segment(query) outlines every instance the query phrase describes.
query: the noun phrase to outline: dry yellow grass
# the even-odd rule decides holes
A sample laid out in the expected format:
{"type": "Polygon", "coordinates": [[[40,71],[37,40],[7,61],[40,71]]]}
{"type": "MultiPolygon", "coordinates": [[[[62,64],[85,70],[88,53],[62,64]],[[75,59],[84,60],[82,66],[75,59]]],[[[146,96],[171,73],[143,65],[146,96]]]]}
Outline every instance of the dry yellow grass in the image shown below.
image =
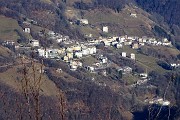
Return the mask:
{"type": "Polygon", "coordinates": [[[149,46],[152,48],[158,51],[164,52],[164,54],[171,55],[175,55],[175,56],[179,54],[180,54],[180,51],[177,49],[173,47],[157,46],[149,46]]]}
{"type": "Polygon", "coordinates": [[[123,48],[121,49],[110,48],[117,53],[126,52],[128,56],[129,55],[131,54],[129,53],[135,53],[136,57],[136,64],[137,64],[144,68],[145,70],[146,68],[148,73],[149,72],[153,70],[158,71],[160,73],[164,73],[168,71],[164,69],[158,65],[157,64],[156,62],[158,59],[151,56],[147,56],[139,53],[135,50],[131,48],[128,46],[123,46],[123,48]]]}
{"type": "Polygon", "coordinates": [[[0,39],[3,40],[13,40],[15,41],[20,38],[16,32],[15,33],[15,29],[20,30],[18,31],[22,31],[21,27],[19,26],[17,21],[11,18],[10,18],[0,15],[0,39]]]}
{"type": "MultiPolygon", "coordinates": [[[[13,67],[8,69],[7,71],[0,73],[0,82],[4,83],[9,86],[15,89],[15,90],[20,92],[21,90],[21,82],[19,82],[23,79],[23,75],[22,73],[18,73],[17,70],[19,68],[23,69],[23,65],[15,65],[17,66],[13,66],[13,67]]],[[[55,83],[48,79],[48,77],[44,74],[42,74],[41,85],[41,94],[48,96],[56,96],[58,93],[58,88],[56,87],[55,83]]],[[[34,84],[33,76],[34,74],[32,70],[32,68],[28,68],[30,69],[28,73],[28,79],[29,79],[31,84],[34,84]]],[[[37,68],[40,69],[40,64],[35,64],[36,71],[35,74],[35,80],[38,80],[39,79],[40,73],[37,69],[37,68]]]]}
{"type": "MultiPolygon", "coordinates": [[[[146,16],[142,14],[140,8],[139,10],[138,8],[135,13],[137,13],[137,18],[133,17],[130,16],[131,11],[134,11],[132,7],[126,6],[127,7],[120,12],[121,13],[116,13],[112,10],[105,8],[107,9],[97,9],[89,11],[84,11],[85,13],[84,18],[87,18],[91,24],[93,24],[97,25],[103,23],[114,24],[114,26],[110,27],[109,30],[110,34],[112,31],[112,33],[124,35],[125,34],[139,36],[147,35],[149,36],[153,35],[151,31],[151,25],[152,27],[155,23],[152,22],[148,17],[148,15],[146,16]]],[[[133,13],[135,12],[131,12],[133,13]]]]}
{"type": "Polygon", "coordinates": [[[8,48],[1,46],[0,47],[0,56],[8,57],[9,56],[11,52],[8,48]]]}
{"type": "Polygon", "coordinates": [[[40,0],[40,1],[45,3],[49,3],[49,4],[53,2],[50,0],[40,0]]]}

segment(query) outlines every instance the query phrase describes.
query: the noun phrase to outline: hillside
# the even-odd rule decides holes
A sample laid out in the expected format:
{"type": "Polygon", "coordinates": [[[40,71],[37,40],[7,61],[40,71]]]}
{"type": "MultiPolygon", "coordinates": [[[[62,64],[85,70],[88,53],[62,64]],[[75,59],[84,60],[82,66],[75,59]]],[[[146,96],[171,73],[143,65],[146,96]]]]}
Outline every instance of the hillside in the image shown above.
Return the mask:
{"type": "Polygon", "coordinates": [[[0,31],[1,29],[0,34],[0,40],[8,39],[9,40],[13,40],[15,41],[20,38],[20,37],[15,30],[19,30],[22,31],[22,28],[19,26],[17,21],[11,18],[6,17],[2,15],[0,17],[1,20],[0,25],[0,31]]]}
{"type": "Polygon", "coordinates": [[[179,14],[178,1],[163,0],[159,1],[151,0],[55,0],[1,0],[0,5],[0,107],[0,120],[12,120],[16,119],[35,120],[145,120],[149,119],[156,120],[178,120],[180,117],[179,111],[180,111],[180,52],[178,49],[180,48],[179,39],[179,14]]]}
{"type": "MultiPolygon", "coordinates": [[[[163,26],[168,26],[165,24],[168,24],[170,29],[167,31],[170,31],[173,36],[172,35],[172,39],[176,40],[176,45],[179,49],[179,43],[180,35],[179,37],[180,31],[180,24],[179,20],[180,16],[180,1],[176,0],[171,1],[169,0],[155,1],[157,0],[136,0],[138,5],[150,13],[154,14],[156,21],[163,26]]],[[[168,28],[166,27],[165,27],[163,28],[168,28]]]]}

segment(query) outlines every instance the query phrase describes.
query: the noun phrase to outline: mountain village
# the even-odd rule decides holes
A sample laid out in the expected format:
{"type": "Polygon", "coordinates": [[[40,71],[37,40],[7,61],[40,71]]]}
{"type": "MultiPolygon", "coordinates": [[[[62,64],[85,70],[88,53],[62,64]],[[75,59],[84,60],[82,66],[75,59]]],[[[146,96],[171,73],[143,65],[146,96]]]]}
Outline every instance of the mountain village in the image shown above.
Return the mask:
{"type": "MultiPolygon", "coordinates": [[[[110,60],[103,54],[102,54],[101,50],[97,48],[98,44],[99,46],[108,47],[106,48],[112,47],[116,49],[120,49],[126,46],[136,50],[143,46],[147,45],[172,47],[172,45],[170,41],[166,38],[159,39],[143,36],[142,37],[132,36],[124,35],[126,36],[121,36],[105,37],[107,38],[100,37],[97,39],[93,38],[90,34],[90,39],[84,42],[80,42],[70,39],[69,36],[65,36],[60,34],[53,31],[48,31],[46,35],[46,40],[51,40],[55,43],[60,44],[62,44],[62,47],[58,48],[58,47],[51,46],[47,48],[46,47],[42,47],[39,41],[34,39],[29,39],[29,43],[26,45],[21,45],[9,40],[5,41],[1,44],[6,47],[11,47],[11,50],[13,45],[13,49],[20,55],[22,50],[27,52],[33,50],[40,57],[47,59],[63,60],[67,65],[68,63],[69,68],[71,71],[75,71],[79,68],[85,68],[88,72],[93,73],[100,73],[105,76],[107,75],[106,67],[107,68],[111,66],[115,66],[117,71],[123,74],[132,74],[133,69],[131,67],[127,66],[119,66],[110,60]],[[94,59],[93,60],[89,62],[85,62],[82,60],[86,58],[90,59],[87,57],[91,57],[94,59]]],[[[147,83],[148,79],[148,73],[142,73],[138,75],[140,79],[135,83],[131,85],[131,87],[135,87],[142,84],[147,83]]],[[[127,51],[123,51],[121,54],[121,57],[129,59],[133,61],[136,61],[136,54],[134,53],[127,54],[127,51]]],[[[23,32],[24,32],[28,34],[32,33],[30,28],[24,28],[23,32]]],[[[104,26],[101,31],[108,34],[108,26],[104,26]]],[[[40,31],[38,32],[39,36],[44,37],[45,35],[40,31]]],[[[80,23],[87,24],[88,24],[86,20],[81,20],[80,23]]],[[[170,66],[176,67],[180,64],[174,64],[174,63],[170,66]]],[[[61,67],[56,71],[62,71],[61,67]]],[[[166,104],[164,103],[161,101],[162,104],[166,104]]],[[[169,105],[169,103],[165,105],[169,105]]],[[[94,81],[93,77],[92,80],[94,81]]]]}

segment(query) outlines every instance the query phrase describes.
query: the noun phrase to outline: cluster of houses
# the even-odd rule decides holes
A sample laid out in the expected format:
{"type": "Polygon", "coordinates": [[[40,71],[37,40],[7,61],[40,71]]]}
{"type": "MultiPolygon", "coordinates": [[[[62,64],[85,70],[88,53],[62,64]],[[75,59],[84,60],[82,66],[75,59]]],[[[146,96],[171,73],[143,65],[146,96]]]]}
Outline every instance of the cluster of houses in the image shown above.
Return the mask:
{"type": "Polygon", "coordinates": [[[179,68],[180,66],[180,64],[178,63],[171,63],[170,66],[174,68],[179,68]]]}
{"type": "MultiPolygon", "coordinates": [[[[69,40],[69,36],[64,36],[58,33],[55,33],[54,31],[50,31],[46,34],[48,35],[46,36],[48,40],[53,40],[57,43],[59,43],[64,42],[69,40]]],[[[44,35],[43,31],[40,31],[39,34],[39,36],[44,36],[44,35]]]]}
{"type": "MultiPolygon", "coordinates": [[[[170,47],[171,43],[167,39],[163,39],[163,42],[156,42],[158,41],[154,38],[142,37],[143,38],[129,36],[125,35],[126,36],[114,37],[104,38],[100,37],[99,39],[90,40],[86,42],[83,42],[79,43],[74,41],[74,42],[69,39],[69,36],[64,36],[60,34],[56,33],[52,31],[47,32],[48,38],[49,39],[56,41],[58,43],[62,43],[62,42],[66,44],[64,47],[60,48],[54,48],[52,47],[48,48],[44,48],[40,47],[40,45],[39,40],[31,39],[29,41],[29,45],[33,47],[34,47],[38,48],[36,49],[40,57],[55,59],[53,58],[61,59],[68,63],[71,69],[71,70],[75,70],[79,67],[82,67],[82,63],[80,62],[81,58],[91,55],[96,55],[97,52],[96,45],[98,45],[102,43],[106,46],[104,47],[112,46],[118,49],[122,48],[124,45],[128,45],[132,47],[133,49],[137,49],[141,46],[145,45],[146,44],[154,44],[169,45],[170,47]]],[[[100,68],[96,66],[99,64],[95,64],[92,66],[85,67],[88,68],[86,69],[92,72],[95,71],[95,68],[100,68]]],[[[99,59],[100,63],[107,63],[107,58],[105,59],[99,59]]],[[[130,57],[131,59],[135,60],[135,54],[131,52],[130,57]]],[[[25,28],[24,32],[30,33],[30,29],[29,28],[25,28]]],[[[127,53],[126,52],[122,52],[122,57],[127,57],[127,53]]],[[[102,28],[105,30],[103,31],[108,31],[108,27],[106,26],[102,28]]],[[[41,36],[44,34],[40,32],[39,31],[39,35],[41,36]]],[[[126,67],[124,70],[126,71],[126,67]]],[[[8,44],[8,43],[9,42],[5,43],[8,44]]]]}
{"type": "Polygon", "coordinates": [[[163,38],[160,40],[155,39],[157,38],[150,38],[145,36],[141,38],[139,37],[134,36],[130,36],[124,35],[126,36],[114,37],[104,38],[100,38],[96,40],[93,40],[89,41],[89,44],[100,44],[100,42],[103,42],[105,46],[113,46],[117,48],[118,49],[123,47],[123,45],[131,46],[133,49],[137,49],[141,47],[142,46],[147,45],[160,46],[158,45],[167,46],[172,46],[171,41],[167,41],[169,40],[167,38],[163,38]]]}
{"type": "Polygon", "coordinates": [[[170,101],[166,100],[162,99],[164,98],[157,97],[152,99],[147,99],[146,98],[145,103],[151,104],[155,104],[163,106],[169,106],[170,105],[170,101]]]}
{"type": "MultiPolygon", "coordinates": [[[[133,60],[135,60],[135,54],[133,53],[131,53],[129,58],[133,60]]],[[[126,52],[122,52],[121,55],[123,57],[127,57],[127,53],[126,52]]]]}
{"type": "Polygon", "coordinates": [[[102,55],[102,54],[100,55],[96,55],[96,57],[95,57],[97,61],[90,65],[85,65],[85,67],[89,72],[94,73],[100,73],[105,76],[106,76],[106,68],[110,66],[111,65],[111,61],[109,60],[108,59],[108,58],[102,55]]]}
{"type": "MultiPolygon", "coordinates": [[[[100,55],[97,58],[98,62],[91,65],[83,65],[81,59],[87,56],[97,55],[97,50],[96,46],[100,44],[102,44],[106,47],[112,46],[118,49],[122,48],[124,46],[130,46],[134,49],[137,49],[145,45],[158,45],[171,46],[171,42],[166,39],[168,38],[163,38],[162,40],[158,40],[154,38],[151,38],[144,36],[145,37],[128,36],[127,35],[123,36],[112,37],[104,38],[100,37],[97,39],[92,39],[88,41],[80,43],[76,41],[70,40],[69,36],[64,36],[60,34],[53,31],[49,31],[46,35],[47,39],[48,40],[52,40],[57,43],[63,43],[64,45],[63,47],[59,48],[54,48],[53,46],[48,48],[44,48],[40,46],[39,40],[31,39],[29,41],[28,48],[29,46],[34,47],[40,57],[48,58],[53,59],[61,59],[66,62],[69,66],[71,70],[75,71],[79,67],[85,67],[89,72],[93,72],[100,71],[105,75],[106,75],[105,67],[106,68],[110,65],[111,61],[108,60],[106,56],[100,55]]],[[[129,73],[128,74],[132,72],[132,68],[131,68],[127,66],[121,68],[121,71],[125,74],[129,73]]],[[[87,25],[89,24],[87,19],[79,19],[79,24],[87,25]]],[[[31,29],[29,27],[25,27],[23,31],[30,34],[31,33],[31,29]]],[[[103,26],[102,31],[106,33],[108,33],[108,26],[103,26]]],[[[135,55],[134,53],[130,53],[129,58],[133,60],[135,60],[135,55]]],[[[39,36],[44,36],[45,34],[43,31],[39,31],[39,36]]],[[[127,53],[126,52],[122,52],[122,57],[127,57],[127,53]]],[[[15,44],[10,42],[9,42],[7,41],[2,44],[15,44]]],[[[19,49],[21,47],[15,46],[19,49]]]]}
{"type": "MultiPolygon", "coordinates": [[[[129,36],[125,35],[125,36],[116,37],[106,38],[100,38],[96,40],[92,40],[91,43],[94,44],[92,43],[96,44],[102,41],[104,42],[106,46],[110,46],[111,45],[117,47],[115,48],[120,48],[124,45],[130,45],[133,49],[137,49],[142,46],[146,45],[161,46],[159,45],[166,46],[172,46],[171,42],[166,38],[161,38],[163,39],[158,40],[155,38],[145,36],[141,37],[133,36],[129,36]]],[[[78,19],[77,21],[76,19],[76,24],[78,21],[78,24],[83,25],[87,25],[89,24],[88,19],[78,19]]],[[[102,26],[102,32],[107,33],[109,32],[109,27],[107,26],[102,26]]],[[[134,13],[130,13],[131,18],[132,17],[135,17],[136,19],[137,16],[138,15],[134,13]]],[[[91,39],[92,35],[92,34],[90,34],[89,36],[91,39]]]]}

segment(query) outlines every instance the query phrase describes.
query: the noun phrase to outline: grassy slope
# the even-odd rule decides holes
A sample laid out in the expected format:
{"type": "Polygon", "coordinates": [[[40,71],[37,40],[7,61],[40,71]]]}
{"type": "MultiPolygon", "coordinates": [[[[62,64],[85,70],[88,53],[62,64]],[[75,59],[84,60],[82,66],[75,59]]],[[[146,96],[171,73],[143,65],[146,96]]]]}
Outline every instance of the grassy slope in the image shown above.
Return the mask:
{"type": "Polygon", "coordinates": [[[11,51],[9,49],[2,46],[0,46],[0,56],[8,57],[10,55],[11,51]]]}
{"type": "MultiPolygon", "coordinates": [[[[21,89],[20,81],[23,77],[22,74],[17,72],[18,67],[19,68],[22,68],[22,65],[18,65],[14,66],[8,69],[7,71],[0,73],[0,82],[4,83],[9,86],[13,88],[17,91],[20,91],[21,89]]],[[[41,93],[42,94],[48,96],[53,96],[57,95],[58,91],[58,89],[54,83],[50,80],[48,78],[46,75],[42,75],[41,93]]],[[[33,81],[32,76],[33,76],[32,71],[33,70],[29,70],[31,71],[28,75],[30,79],[31,80],[29,81],[33,81]]],[[[36,81],[39,77],[39,72],[36,72],[36,81]]],[[[36,67],[40,65],[36,64],[36,67]]],[[[30,82],[32,83],[34,82],[30,82]]]]}
{"type": "Polygon", "coordinates": [[[21,27],[19,26],[16,20],[9,18],[8,18],[4,16],[0,15],[0,39],[5,40],[13,40],[15,41],[20,38],[16,32],[14,30],[16,29],[20,31],[22,31],[21,27]]]}
{"type": "MultiPolygon", "coordinates": [[[[149,56],[145,56],[147,55],[140,54],[135,50],[129,47],[130,46],[125,46],[121,49],[116,49],[112,47],[110,49],[114,51],[114,53],[119,53],[126,52],[128,56],[129,55],[132,53],[135,53],[136,57],[136,64],[140,66],[146,70],[148,71],[146,72],[156,71],[162,74],[166,72],[167,72],[169,71],[164,69],[158,65],[157,65],[156,61],[159,59],[149,56]]],[[[139,78],[137,76],[129,75],[123,75],[123,80],[126,80],[127,82],[127,84],[132,84],[138,80],[139,78]]],[[[173,48],[167,48],[166,52],[173,52],[173,54],[177,54],[180,52],[177,49],[173,48]]],[[[162,49],[166,49],[166,47],[159,47],[162,49]]]]}
{"type": "Polygon", "coordinates": [[[48,3],[52,3],[51,0],[40,0],[41,2],[48,3]]]}
{"type": "MultiPolygon", "coordinates": [[[[109,28],[109,32],[111,36],[113,34],[118,35],[123,35],[128,34],[126,35],[145,36],[143,35],[150,36],[154,36],[154,35],[151,30],[151,27],[153,27],[155,23],[151,20],[149,18],[150,14],[149,14],[141,9],[134,6],[127,6],[119,12],[121,13],[116,13],[112,10],[107,8],[101,8],[90,10],[84,10],[80,11],[79,9],[75,9],[73,6],[73,3],[81,0],[70,0],[72,1],[67,1],[67,5],[68,5],[66,13],[67,18],[81,18],[81,12],[83,12],[83,18],[88,19],[90,24],[96,25],[97,27],[92,29],[88,26],[86,27],[83,26],[79,27],[84,34],[91,34],[96,37],[98,37],[100,32],[102,28],[101,23],[108,24],[109,28]],[[132,17],[131,18],[130,13],[135,13],[137,14],[137,18],[132,17]]],[[[83,0],[84,3],[88,3],[92,1],[93,0],[83,0]]]]}
{"type": "Polygon", "coordinates": [[[153,23],[152,21],[148,19],[148,14],[143,12],[141,9],[137,9],[135,10],[132,8],[128,6],[119,13],[115,13],[111,10],[106,9],[102,10],[97,10],[85,11],[84,19],[85,18],[87,18],[91,24],[93,24],[97,25],[101,23],[107,23],[114,24],[114,26],[110,27],[110,32],[115,33],[125,34],[132,35],[140,36],[147,35],[153,36],[152,32],[151,34],[151,28],[149,27],[153,25],[153,23]],[[133,13],[137,13],[137,18],[131,17],[130,15],[131,11],[133,13]]]}
{"type": "Polygon", "coordinates": [[[124,46],[122,49],[118,49],[112,48],[114,51],[119,53],[123,52],[127,52],[127,55],[130,55],[130,53],[135,53],[136,55],[136,63],[141,66],[145,69],[147,69],[147,72],[149,72],[153,70],[157,71],[161,73],[164,73],[168,71],[166,70],[165,70],[159,66],[158,66],[156,62],[158,59],[150,56],[148,56],[141,54],[137,53],[137,51],[133,49],[128,46],[124,46]]]}

